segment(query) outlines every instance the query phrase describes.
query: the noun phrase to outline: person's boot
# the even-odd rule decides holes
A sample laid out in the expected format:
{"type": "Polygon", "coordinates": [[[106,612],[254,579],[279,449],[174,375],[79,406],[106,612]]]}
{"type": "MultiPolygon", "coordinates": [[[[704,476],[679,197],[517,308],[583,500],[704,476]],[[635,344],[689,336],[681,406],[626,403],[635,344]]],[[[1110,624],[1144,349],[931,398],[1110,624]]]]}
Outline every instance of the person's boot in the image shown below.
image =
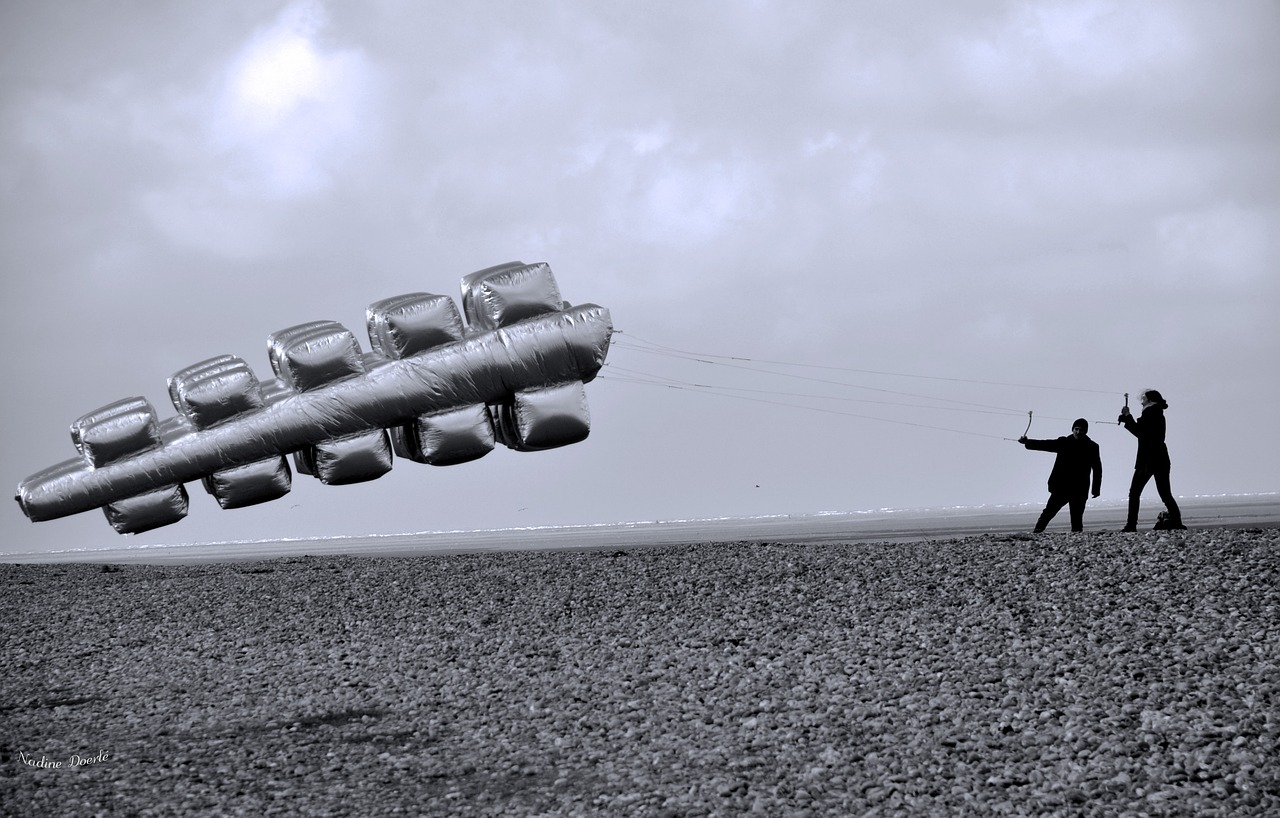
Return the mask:
{"type": "Polygon", "coordinates": [[[1120,531],[1132,533],[1137,531],[1137,519],[1140,507],[1137,498],[1130,496],[1128,506],[1127,523],[1120,531]]]}
{"type": "Polygon", "coordinates": [[[1038,519],[1032,531],[1033,534],[1039,534],[1044,532],[1049,521],[1043,513],[1038,519]]]}

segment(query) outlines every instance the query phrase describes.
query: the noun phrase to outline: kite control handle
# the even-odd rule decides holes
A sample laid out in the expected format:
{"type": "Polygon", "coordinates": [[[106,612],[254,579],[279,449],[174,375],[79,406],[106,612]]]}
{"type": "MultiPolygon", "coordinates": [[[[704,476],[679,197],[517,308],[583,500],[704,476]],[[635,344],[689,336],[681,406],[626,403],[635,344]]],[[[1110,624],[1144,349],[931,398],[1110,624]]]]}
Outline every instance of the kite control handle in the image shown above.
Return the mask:
{"type": "Polygon", "coordinates": [[[594,304],[566,305],[548,265],[513,262],[470,274],[462,279],[464,319],[448,296],[412,293],[376,302],[365,312],[372,351],[363,353],[353,333],[334,321],[312,321],[271,334],[267,340],[274,379],[260,383],[243,359],[225,354],[177,371],[167,382],[170,399],[179,414],[161,422],[149,401],[137,396],[110,404],[73,422],[70,434],[80,456],[31,475],[19,485],[16,499],[31,521],[53,519],[101,507],[118,533],[136,533],[179,521],[189,511],[185,483],[200,480],[223,508],[241,507],[280,498],[293,487],[286,457],[292,453],[296,470],[333,485],[373,480],[391,469],[393,454],[419,463],[450,465],[480,458],[498,443],[524,452],[573,444],[586,438],[590,427],[584,387],[603,367],[613,329],[609,310],[594,304]]]}

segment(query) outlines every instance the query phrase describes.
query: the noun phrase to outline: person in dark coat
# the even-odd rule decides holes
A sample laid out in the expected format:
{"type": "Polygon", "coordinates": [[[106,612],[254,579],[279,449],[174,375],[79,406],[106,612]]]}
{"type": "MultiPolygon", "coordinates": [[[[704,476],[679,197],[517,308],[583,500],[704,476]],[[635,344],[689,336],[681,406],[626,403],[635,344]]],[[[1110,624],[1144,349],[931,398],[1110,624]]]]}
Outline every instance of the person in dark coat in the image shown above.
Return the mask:
{"type": "Polygon", "coordinates": [[[1019,440],[1028,450],[1050,451],[1058,454],[1048,480],[1050,498],[1034,528],[1035,533],[1043,532],[1050,521],[1065,506],[1069,506],[1071,530],[1077,532],[1083,531],[1083,514],[1091,487],[1093,497],[1098,498],[1101,489],[1102,467],[1099,445],[1087,436],[1088,420],[1078,419],[1073,423],[1071,435],[1049,440],[1032,440],[1023,435],[1019,440]]]}
{"type": "Polygon", "coordinates": [[[1153,477],[1160,498],[1166,506],[1167,514],[1161,527],[1173,529],[1184,529],[1179,508],[1170,488],[1171,461],[1165,441],[1166,429],[1165,411],[1169,406],[1157,390],[1147,390],[1140,395],[1142,410],[1138,420],[1133,418],[1126,404],[1117,420],[1138,439],[1134,476],[1129,491],[1127,524],[1122,530],[1128,532],[1136,531],[1141,492],[1153,477]]]}

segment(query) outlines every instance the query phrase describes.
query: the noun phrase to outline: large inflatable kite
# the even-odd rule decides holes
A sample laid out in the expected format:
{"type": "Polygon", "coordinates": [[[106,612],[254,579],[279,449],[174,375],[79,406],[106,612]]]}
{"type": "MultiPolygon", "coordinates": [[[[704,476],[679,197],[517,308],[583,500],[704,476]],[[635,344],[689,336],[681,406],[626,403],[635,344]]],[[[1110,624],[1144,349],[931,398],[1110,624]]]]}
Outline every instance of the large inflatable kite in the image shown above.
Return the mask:
{"type": "Polygon", "coordinates": [[[154,407],[142,397],[123,399],[81,417],[70,428],[79,456],[36,473],[19,484],[16,500],[31,521],[53,519],[101,507],[116,532],[137,533],[176,522],[188,514],[187,482],[200,480],[224,510],[277,499],[291,490],[290,454],[297,471],[331,485],[368,481],[389,472],[394,456],[432,465],[460,464],[486,455],[498,443],[523,452],[574,444],[586,438],[590,427],[584,389],[604,364],[612,332],[609,310],[591,303],[572,307],[563,301],[549,265],[514,262],[476,272],[462,278],[463,317],[450,297],[415,292],[375,302],[366,310],[371,352],[362,352],[353,332],[333,321],[312,321],[269,335],[268,349],[274,380],[260,382],[243,359],[225,354],[180,370],[168,379],[168,392],[178,415],[159,422],[154,407]]]}

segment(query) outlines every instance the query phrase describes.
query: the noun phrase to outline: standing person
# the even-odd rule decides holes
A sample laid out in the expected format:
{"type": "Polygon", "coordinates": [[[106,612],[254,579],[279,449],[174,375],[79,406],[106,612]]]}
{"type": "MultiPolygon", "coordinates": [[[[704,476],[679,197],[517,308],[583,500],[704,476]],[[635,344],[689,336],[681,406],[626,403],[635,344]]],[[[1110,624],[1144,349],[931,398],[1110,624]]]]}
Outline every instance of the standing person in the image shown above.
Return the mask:
{"type": "Polygon", "coordinates": [[[1169,406],[1157,390],[1147,390],[1140,395],[1142,410],[1139,418],[1135,420],[1126,404],[1117,420],[1138,439],[1134,476],[1129,491],[1127,524],[1121,531],[1135,532],[1140,505],[1140,496],[1148,481],[1154,478],[1159,496],[1166,506],[1167,516],[1164,528],[1185,529],[1178,506],[1170,488],[1171,461],[1165,441],[1166,427],[1164,412],[1169,406]]]}
{"type": "Polygon", "coordinates": [[[1099,446],[1087,436],[1088,420],[1078,418],[1072,425],[1071,435],[1049,440],[1031,440],[1024,435],[1018,439],[1028,450],[1052,451],[1058,453],[1048,481],[1050,497],[1034,528],[1035,533],[1043,532],[1047,525],[1064,506],[1068,504],[1072,532],[1083,531],[1083,514],[1091,486],[1094,499],[1101,493],[1102,467],[1099,446]]]}

